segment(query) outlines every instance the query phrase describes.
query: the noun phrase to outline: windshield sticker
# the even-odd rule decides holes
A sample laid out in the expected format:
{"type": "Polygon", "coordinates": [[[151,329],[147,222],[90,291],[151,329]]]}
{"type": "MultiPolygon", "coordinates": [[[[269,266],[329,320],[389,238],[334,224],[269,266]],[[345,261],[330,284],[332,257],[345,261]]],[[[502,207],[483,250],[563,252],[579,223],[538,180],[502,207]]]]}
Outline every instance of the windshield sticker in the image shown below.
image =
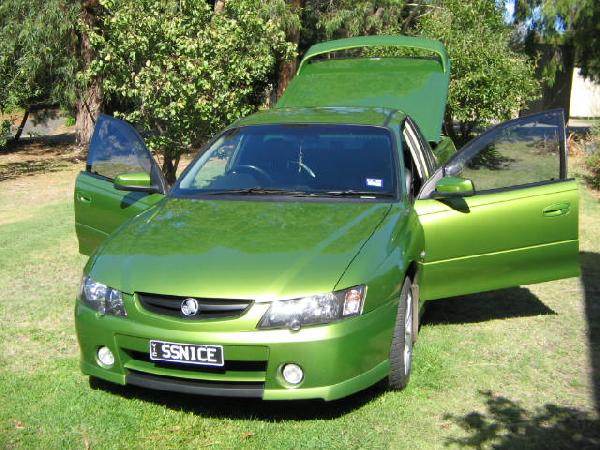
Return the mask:
{"type": "Polygon", "coordinates": [[[382,188],[383,186],[383,180],[381,179],[371,178],[367,178],[366,181],[366,185],[371,187],[375,187],[382,188]]]}

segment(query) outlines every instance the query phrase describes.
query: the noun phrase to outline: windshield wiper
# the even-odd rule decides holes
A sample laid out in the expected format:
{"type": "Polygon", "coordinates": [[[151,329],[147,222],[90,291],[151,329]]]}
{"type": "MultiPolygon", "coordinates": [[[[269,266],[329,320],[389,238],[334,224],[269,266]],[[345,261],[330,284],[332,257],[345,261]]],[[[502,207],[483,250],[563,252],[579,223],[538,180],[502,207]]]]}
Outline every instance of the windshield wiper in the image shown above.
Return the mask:
{"type": "Polygon", "coordinates": [[[321,192],[310,192],[272,188],[267,188],[253,187],[251,188],[235,189],[206,192],[207,195],[279,195],[301,197],[367,197],[371,198],[390,197],[394,197],[394,194],[390,193],[380,193],[368,191],[345,190],[321,192]]]}
{"type": "Polygon", "coordinates": [[[279,195],[302,196],[310,196],[311,194],[306,192],[282,189],[271,189],[267,188],[251,187],[253,188],[236,189],[215,191],[211,192],[206,192],[206,194],[211,195],[268,195],[279,195]]]}
{"type": "Polygon", "coordinates": [[[369,191],[344,190],[343,190],[339,191],[329,191],[322,194],[323,195],[331,196],[336,197],[371,197],[375,198],[380,197],[395,197],[395,195],[391,193],[381,193],[369,191]]]}

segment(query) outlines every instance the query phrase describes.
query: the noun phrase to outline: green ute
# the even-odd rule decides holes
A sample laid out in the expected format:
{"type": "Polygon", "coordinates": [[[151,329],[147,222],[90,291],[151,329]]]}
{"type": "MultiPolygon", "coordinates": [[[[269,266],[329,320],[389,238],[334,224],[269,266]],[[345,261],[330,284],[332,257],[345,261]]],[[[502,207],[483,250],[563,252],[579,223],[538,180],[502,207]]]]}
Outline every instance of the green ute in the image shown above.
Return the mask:
{"type": "Polygon", "coordinates": [[[75,306],[75,320],[83,374],[120,384],[181,393],[281,400],[342,398],[383,380],[390,389],[403,389],[409,381],[420,318],[427,301],[578,275],[578,183],[568,176],[564,115],[560,109],[502,122],[457,151],[445,140],[433,152],[429,143],[439,141],[448,85],[449,60],[441,43],[404,37],[362,37],[320,44],[311,48],[278,107],[239,119],[208,143],[170,187],[140,135],[131,124],[105,115],[98,116],[85,170],[78,175],[74,191],[75,223],[80,252],[89,255],[75,306]],[[411,57],[335,59],[316,60],[320,56],[354,48],[367,48],[371,52],[382,46],[426,50],[433,58],[411,57]]]}
{"type": "Polygon", "coordinates": [[[445,110],[450,76],[450,61],[443,45],[438,41],[422,38],[402,36],[364,36],[326,42],[312,46],[301,61],[297,75],[290,83],[285,93],[276,106],[277,108],[290,107],[330,107],[351,106],[389,108],[399,110],[411,115],[428,141],[438,143],[445,110]],[[332,53],[359,48],[370,49],[382,47],[421,51],[434,55],[430,57],[422,57],[412,56],[379,58],[317,59],[332,53]]]}

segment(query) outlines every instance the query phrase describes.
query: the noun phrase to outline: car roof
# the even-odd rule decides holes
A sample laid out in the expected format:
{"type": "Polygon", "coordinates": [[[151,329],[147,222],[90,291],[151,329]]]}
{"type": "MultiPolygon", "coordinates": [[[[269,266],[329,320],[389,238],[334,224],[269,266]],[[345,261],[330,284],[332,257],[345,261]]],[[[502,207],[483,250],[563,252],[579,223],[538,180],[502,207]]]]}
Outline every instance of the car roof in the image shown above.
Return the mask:
{"type": "Polygon", "coordinates": [[[291,107],[287,108],[277,108],[258,112],[245,118],[240,119],[230,126],[235,127],[254,125],[281,124],[340,124],[365,125],[387,127],[391,124],[398,124],[406,117],[404,113],[394,109],[386,108],[362,107],[314,107],[310,108],[296,107],[291,107]]]}

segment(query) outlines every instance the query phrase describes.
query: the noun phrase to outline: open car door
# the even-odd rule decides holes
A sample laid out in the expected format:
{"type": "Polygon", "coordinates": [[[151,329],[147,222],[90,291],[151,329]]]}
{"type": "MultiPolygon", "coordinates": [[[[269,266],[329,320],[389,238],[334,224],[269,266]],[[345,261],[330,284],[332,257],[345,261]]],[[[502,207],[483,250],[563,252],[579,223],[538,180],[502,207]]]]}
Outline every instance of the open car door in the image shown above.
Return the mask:
{"type": "Polygon", "coordinates": [[[80,253],[88,255],[111,233],[122,223],[154,205],[164,197],[167,187],[161,171],[138,133],[130,124],[106,115],[100,115],[97,120],[93,136],[90,143],[86,169],[77,176],[74,199],[76,232],[78,239],[80,253]],[[118,183],[121,178],[138,181],[139,186],[126,187],[118,183]]]}
{"type": "Polygon", "coordinates": [[[567,154],[563,110],[555,110],[517,119],[498,125],[469,143],[438,170],[423,186],[415,202],[415,206],[424,231],[425,249],[420,266],[421,295],[423,300],[428,300],[534,283],[579,275],[578,224],[578,184],[572,179],[567,178],[567,154]]]}

